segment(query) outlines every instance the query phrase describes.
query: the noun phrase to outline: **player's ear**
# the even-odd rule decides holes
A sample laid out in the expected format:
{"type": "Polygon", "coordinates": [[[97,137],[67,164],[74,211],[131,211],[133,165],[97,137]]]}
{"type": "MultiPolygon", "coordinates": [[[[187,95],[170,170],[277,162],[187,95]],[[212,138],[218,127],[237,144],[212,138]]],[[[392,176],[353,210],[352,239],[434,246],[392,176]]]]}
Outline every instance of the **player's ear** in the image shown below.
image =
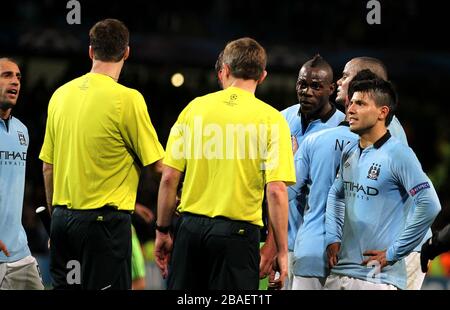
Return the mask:
{"type": "Polygon", "coordinates": [[[91,60],[94,60],[94,52],[92,47],[90,44],[89,49],[89,56],[91,60]]]}
{"type": "Polygon", "coordinates": [[[130,48],[128,45],[127,48],[124,54],[124,58],[122,59],[127,60],[128,56],[129,58],[130,52],[130,48]]]}
{"type": "Polygon", "coordinates": [[[331,82],[329,88],[330,94],[330,96],[333,94],[336,88],[336,84],[332,82],[332,84],[331,82]]]}
{"type": "Polygon", "coordinates": [[[381,107],[380,108],[380,114],[379,119],[384,121],[387,117],[389,113],[390,110],[388,106],[383,106],[381,107]]]}
{"type": "Polygon", "coordinates": [[[224,74],[226,75],[224,76],[228,78],[231,74],[231,69],[229,65],[227,64],[223,64],[222,69],[221,69],[223,73],[224,74]]]}
{"type": "Polygon", "coordinates": [[[267,72],[268,71],[264,70],[257,82],[259,86],[260,83],[261,85],[262,83],[265,79],[267,76],[267,72]]]}

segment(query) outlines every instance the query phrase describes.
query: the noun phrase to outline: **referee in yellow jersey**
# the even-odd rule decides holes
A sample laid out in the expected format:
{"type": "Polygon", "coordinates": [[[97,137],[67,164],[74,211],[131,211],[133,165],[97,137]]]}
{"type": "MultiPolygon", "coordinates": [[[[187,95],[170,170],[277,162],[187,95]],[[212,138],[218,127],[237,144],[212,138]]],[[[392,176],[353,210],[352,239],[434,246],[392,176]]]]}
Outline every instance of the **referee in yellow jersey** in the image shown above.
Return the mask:
{"type": "Polygon", "coordinates": [[[168,289],[258,289],[259,275],[259,230],[262,225],[262,201],[266,185],[271,224],[274,229],[278,252],[277,261],[281,273],[280,282],[287,274],[287,209],[288,205],[286,186],[295,183],[295,174],[289,128],[285,120],[277,110],[256,98],[254,94],[257,87],[266,77],[266,53],[262,46],[253,39],[241,38],[227,44],[223,52],[221,69],[219,75],[223,90],[194,99],[181,113],[171,131],[167,145],[158,199],[158,213],[155,252],[156,261],[164,277],[168,277],[168,289]],[[185,174],[181,199],[178,211],[181,215],[174,230],[174,237],[170,233],[170,223],[176,207],[177,186],[183,173],[185,174]]]}
{"type": "Polygon", "coordinates": [[[90,72],[63,85],[55,91],[49,103],[45,137],[40,156],[43,166],[47,203],[52,210],[50,270],[54,289],[131,289],[131,227],[130,214],[134,209],[139,178],[142,168],[158,161],[163,157],[163,150],[149,116],[143,96],[136,90],[125,87],[117,82],[124,62],[129,57],[129,31],[122,22],[114,19],[105,19],[95,24],[89,32],[90,40],[89,54],[93,64],[90,72]]]}

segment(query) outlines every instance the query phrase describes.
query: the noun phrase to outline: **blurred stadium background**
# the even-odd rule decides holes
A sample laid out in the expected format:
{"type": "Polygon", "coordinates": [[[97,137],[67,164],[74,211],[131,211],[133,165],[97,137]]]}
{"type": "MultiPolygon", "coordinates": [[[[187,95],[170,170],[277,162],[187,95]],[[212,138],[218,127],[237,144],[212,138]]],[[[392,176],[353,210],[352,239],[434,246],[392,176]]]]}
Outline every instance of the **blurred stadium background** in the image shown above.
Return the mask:
{"type": "MultiPolygon", "coordinates": [[[[438,1],[400,0],[396,1],[381,1],[381,25],[367,25],[367,1],[361,0],[314,1],[284,0],[269,3],[254,0],[168,1],[93,1],[81,0],[81,24],[69,25],[65,19],[69,11],[66,0],[19,0],[2,3],[2,17],[0,21],[0,55],[15,57],[19,62],[23,74],[22,89],[17,108],[12,112],[28,126],[30,137],[24,215],[23,219],[31,249],[40,261],[45,281],[49,285],[47,239],[45,231],[34,213],[35,208],[45,203],[41,166],[38,155],[43,140],[48,100],[55,89],[64,83],[89,71],[91,63],[88,57],[88,30],[98,20],[109,17],[122,19],[131,31],[131,56],[125,67],[119,82],[143,93],[149,107],[149,112],[161,141],[164,145],[171,126],[182,108],[193,98],[218,88],[214,72],[214,64],[218,54],[227,41],[244,36],[256,38],[266,49],[269,56],[267,81],[258,89],[257,95],[280,110],[296,102],[295,86],[298,70],[304,62],[319,52],[331,64],[338,79],[346,62],[352,57],[365,55],[379,58],[386,63],[392,80],[397,87],[400,98],[400,107],[397,115],[404,127],[410,144],[437,188],[444,211],[435,222],[433,229],[442,227],[444,220],[450,218],[450,191],[449,168],[450,163],[448,86],[450,81],[450,50],[446,47],[448,24],[446,12],[438,1]],[[184,83],[176,88],[170,81],[175,72],[183,75],[184,83]]],[[[448,253],[436,259],[426,280],[424,288],[450,289],[450,257],[448,253]]],[[[139,201],[154,210],[158,183],[147,184],[140,189],[139,201]]],[[[150,254],[152,249],[153,227],[134,219],[141,242],[150,254]]],[[[147,285],[149,289],[162,289],[162,282],[149,254],[147,258],[147,285]]]]}

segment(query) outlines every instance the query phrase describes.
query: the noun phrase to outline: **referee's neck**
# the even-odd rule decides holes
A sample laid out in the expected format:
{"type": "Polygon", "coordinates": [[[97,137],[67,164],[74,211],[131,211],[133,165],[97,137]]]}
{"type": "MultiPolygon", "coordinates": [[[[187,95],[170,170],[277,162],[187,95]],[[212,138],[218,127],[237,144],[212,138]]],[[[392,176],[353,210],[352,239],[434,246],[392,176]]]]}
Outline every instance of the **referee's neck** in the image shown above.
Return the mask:
{"type": "Polygon", "coordinates": [[[105,62],[97,60],[93,60],[93,63],[91,71],[92,73],[96,73],[106,75],[112,78],[113,80],[118,81],[124,62],[123,60],[122,60],[118,62],[105,62]]]}

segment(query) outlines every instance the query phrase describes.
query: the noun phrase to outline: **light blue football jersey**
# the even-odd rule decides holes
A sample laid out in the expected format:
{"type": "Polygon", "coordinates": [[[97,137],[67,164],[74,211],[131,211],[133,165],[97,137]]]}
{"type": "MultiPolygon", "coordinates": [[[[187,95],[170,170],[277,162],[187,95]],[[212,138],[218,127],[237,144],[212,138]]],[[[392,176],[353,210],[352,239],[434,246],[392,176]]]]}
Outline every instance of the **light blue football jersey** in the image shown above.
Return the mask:
{"type": "Polygon", "coordinates": [[[350,132],[347,122],[337,127],[324,130],[310,134],[304,140],[300,146],[294,158],[296,169],[297,183],[291,187],[297,193],[299,201],[306,200],[304,187],[309,186],[309,194],[307,198],[307,205],[304,212],[303,219],[303,223],[300,227],[297,233],[294,250],[295,258],[293,274],[297,276],[308,277],[326,277],[328,274],[328,266],[326,258],[325,225],[325,212],[328,194],[330,188],[335,180],[340,161],[343,148],[348,144],[359,139],[358,135],[350,132]]]}
{"type": "Polygon", "coordinates": [[[22,216],[24,192],[26,163],[27,152],[29,140],[28,131],[24,124],[17,119],[11,116],[8,122],[9,124],[8,129],[4,120],[0,119],[0,240],[3,240],[11,256],[7,257],[0,251],[0,262],[13,262],[30,255],[26,234],[22,225],[22,216]]]}
{"type": "Polygon", "coordinates": [[[388,129],[392,136],[396,138],[406,145],[408,145],[407,138],[406,134],[400,122],[396,116],[394,115],[388,127],[388,129]]]}
{"type": "Polygon", "coordinates": [[[421,242],[441,207],[435,190],[431,182],[424,172],[414,152],[388,132],[372,146],[361,149],[358,141],[351,143],[344,148],[338,176],[330,190],[326,210],[326,244],[341,242],[338,264],[332,269],[332,273],[377,283],[391,284],[401,289],[406,289],[406,272],[404,258],[421,242]],[[362,261],[366,258],[362,253],[369,250],[386,250],[386,259],[391,263],[378,272],[373,268],[361,265],[362,261]],[[407,219],[411,204],[407,202],[408,197],[412,197],[415,205],[414,214],[407,219]]]}
{"type": "MultiPolygon", "coordinates": [[[[299,114],[300,104],[296,104],[285,109],[281,113],[285,118],[288,123],[290,129],[291,135],[295,137],[299,146],[300,146],[303,140],[308,134],[331,127],[335,127],[344,120],[345,114],[338,110],[333,105],[333,110],[323,119],[318,119],[313,121],[308,124],[304,130],[303,125],[304,120],[299,114]]],[[[302,216],[304,205],[299,204],[295,193],[288,187],[289,208],[288,227],[288,250],[293,251],[297,232],[303,220],[302,216]]]]}

